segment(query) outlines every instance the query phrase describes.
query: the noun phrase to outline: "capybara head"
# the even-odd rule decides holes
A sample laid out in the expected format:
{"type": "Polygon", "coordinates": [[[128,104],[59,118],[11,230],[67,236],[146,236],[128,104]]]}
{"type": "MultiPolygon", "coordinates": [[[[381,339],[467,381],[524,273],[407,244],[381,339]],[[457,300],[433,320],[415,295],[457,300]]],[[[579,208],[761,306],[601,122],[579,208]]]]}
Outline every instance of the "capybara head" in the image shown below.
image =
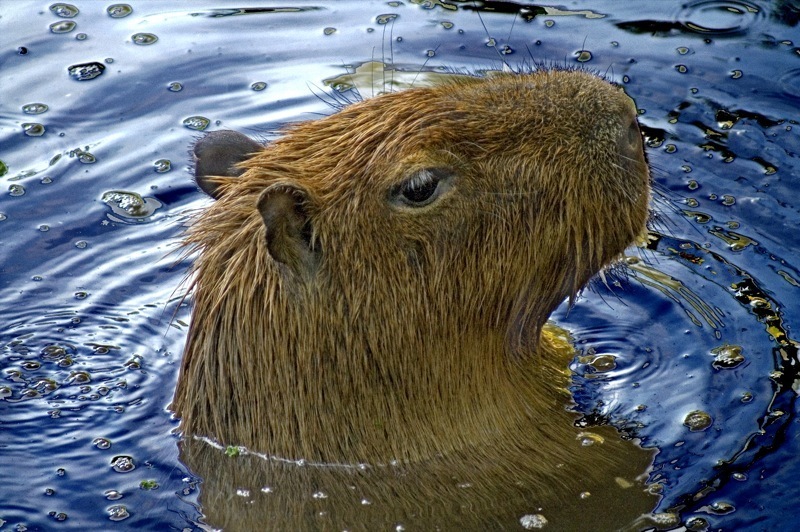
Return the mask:
{"type": "Polygon", "coordinates": [[[461,77],[445,84],[384,95],[354,104],[326,118],[289,127],[284,136],[265,147],[235,132],[209,133],[195,145],[197,183],[216,200],[192,225],[185,242],[198,253],[193,272],[194,310],[174,404],[186,434],[201,434],[288,458],[329,461],[412,460],[509,437],[543,421],[557,402],[565,364],[542,329],[551,311],[624,250],[644,229],[649,204],[649,178],[634,103],[620,88],[586,72],[543,69],[525,74],[500,74],[485,78],[461,77]]]}

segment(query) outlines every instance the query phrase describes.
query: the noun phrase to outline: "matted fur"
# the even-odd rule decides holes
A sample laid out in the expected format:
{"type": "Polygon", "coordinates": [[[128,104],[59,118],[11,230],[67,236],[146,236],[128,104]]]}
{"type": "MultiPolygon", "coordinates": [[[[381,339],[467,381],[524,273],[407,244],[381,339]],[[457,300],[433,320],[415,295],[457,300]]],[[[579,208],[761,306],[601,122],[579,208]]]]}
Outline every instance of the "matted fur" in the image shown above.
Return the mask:
{"type": "Polygon", "coordinates": [[[351,105],[330,117],[289,127],[285,135],[245,162],[241,178],[218,177],[222,197],[199,216],[186,236],[186,245],[199,253],[193,272],[194,311],[173,406],[185,435],[198,434],[290,459],[336,462],[416,461],[477,448],[499,455],[522,448],[536,449],[531,459],[559,463],[569,459],[561,442],[576,437],[564,417],[567,358],[541,329],[553,309],[623,251],[644,230],[649,200],[649,176],[635,125],[636,108],[621,89],[585,72],[549,70],[466,80],[386,95],[351,105]],[[275,261],[267,249],[264,222],[256,206],[262,191],[276,183],[303,190],[312,239],[321,259],[315,269],[302,272],[275,261]],[[393,190],[419,169],[445,167],[453,171],[452,188],[430,205],[421,208],[401,207],[391,201],[393,190]]]}

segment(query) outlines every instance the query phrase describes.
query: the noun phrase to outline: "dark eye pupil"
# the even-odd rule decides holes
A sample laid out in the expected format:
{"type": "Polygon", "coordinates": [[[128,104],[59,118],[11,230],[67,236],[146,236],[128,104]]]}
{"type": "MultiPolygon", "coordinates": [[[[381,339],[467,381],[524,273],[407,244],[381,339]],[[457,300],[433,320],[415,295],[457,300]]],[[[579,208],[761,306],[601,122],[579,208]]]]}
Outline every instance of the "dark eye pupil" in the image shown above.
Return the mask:
{"type": "Polygon", "coordinates": [[[403,197],[408,201],[412,203],[422,203],[429,199],[435,193],[440,180],[429,173],[424,172],[405,183],[401,190],[403,197]]]}

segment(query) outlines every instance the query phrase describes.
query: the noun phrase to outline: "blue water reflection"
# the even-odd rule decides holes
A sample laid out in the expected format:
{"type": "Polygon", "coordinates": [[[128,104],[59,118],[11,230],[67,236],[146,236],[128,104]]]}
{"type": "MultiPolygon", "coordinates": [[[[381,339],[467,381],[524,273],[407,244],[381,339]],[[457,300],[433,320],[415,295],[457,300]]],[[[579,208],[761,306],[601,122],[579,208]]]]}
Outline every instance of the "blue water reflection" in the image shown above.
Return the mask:
{"type": "Polygon", "coordinates": [[[570,310],[565,303],[552,318],[573,333],[578,349],[574,395],[586,420],[608,422],[659,451],[650,479],[664,486],[658,512],[677,507],[687,525],[735,530],[790,528],[797,514],[800,428],[797,418],[797,335],[800,287],[797,189],[800,172],[800,11],[792,1],[596,2],[565,7],[497,2],[292,2],[277,10],[268,2],[192,2],[132,1],[130,15],[123,6],[84,0],[70,19],[38,2],[19,1],[0,4],[0,333],[0,525],[33,529],[179,528],[195,526],[202,514],[197,506],[198,479],[179,461],[175,421],[168,412],[190,311],[181,286],[190,262],[176,248],[186,218],[208,201],[190,183],[188,147],[200,133],[183,125],[187,117],[205,117],[210,130],[229,127],[268,141],[282,124],[331,113],[326,83],[375,60],[402,71],[477,71],[543,63],[591,68],[621,83],[640,108],[655,185],[651,243],[629,251],[629,267],[594,283],[570,310]],[[714,349],[739,346],[744,362],[732,368],[716,368],[714,349]],[[699,409],[714,420],[708,430],[693,432],[683,425],[687,414],[699,409]],[[111,466],[117,456],[131,457],[134,468],[120,473],[111,466]],[[58,34],[51,24],[74,21],[75,29],[58,34]],[[25,134],[31,122],[44,127],[40,135],[25,134]],[[156,35],[150,45],[134,34],[156,35]],[[83,66],[79,82],[69,67],[83,66]]]}

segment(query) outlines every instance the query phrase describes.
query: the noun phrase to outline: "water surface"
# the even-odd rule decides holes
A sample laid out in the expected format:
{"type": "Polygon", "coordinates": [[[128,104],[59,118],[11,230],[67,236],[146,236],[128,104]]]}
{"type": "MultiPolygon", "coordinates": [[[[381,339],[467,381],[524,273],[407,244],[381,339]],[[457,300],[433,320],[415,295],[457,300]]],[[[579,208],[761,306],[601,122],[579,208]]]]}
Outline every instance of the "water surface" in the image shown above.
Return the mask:
{"type": "Polygon", "coordinates": [[[208,203],[189,178],[188,148],[202,130],[235,129],[268,141],[284,123],[326,115],[355,77],[364,98],[388,86],[417,83],[417,73],[473,72],[546,63],[590,68],[622,84],[640,109],[655,186],[650,243],[629,250],[630,266],[592,284],[571,310],[565,303],[552,318],[577,340],[574,394],[587,423],[610,422],[658,452],[649,481],[662,485],[658,512],[675,511],[690,529],[788,529],[797,517],[800,431],[797,418],[797,334],[800,286],[797,191],[800,172],[800,10],[790,1],[570,2],[556,6],[495,2],[294,2],[278,5],[271,2],[131,2],[125,5],[86,0],[62,5],[17,0],[0,5],[0,324],[0,520],[7,529],[198,528],[198,477],[179,461],[176,423],[168,412],[190,311],[180,286],[189,264],[174,252],[187,216],[208,203]],[[708,415],[710,426],[693,431],[683,423],[693,411],[708,415]]]}

